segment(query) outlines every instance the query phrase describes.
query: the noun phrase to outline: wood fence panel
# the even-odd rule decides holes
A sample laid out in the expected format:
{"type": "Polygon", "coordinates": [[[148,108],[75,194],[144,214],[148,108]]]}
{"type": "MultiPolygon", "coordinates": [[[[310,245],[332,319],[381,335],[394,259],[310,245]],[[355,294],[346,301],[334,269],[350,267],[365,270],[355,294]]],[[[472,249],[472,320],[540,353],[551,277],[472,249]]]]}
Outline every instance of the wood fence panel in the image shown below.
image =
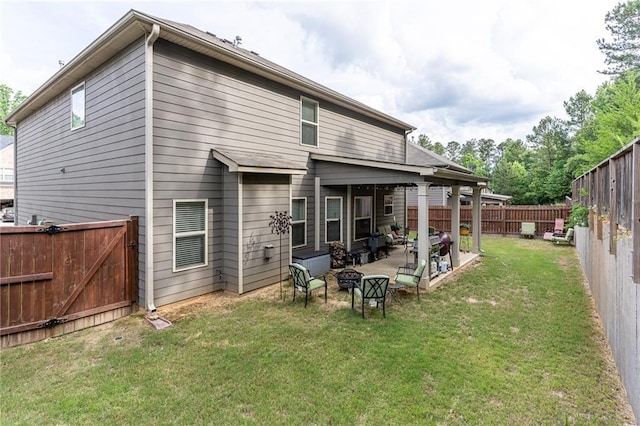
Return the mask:
{"type": "MultiPolygon", "coordinates": [[[[488,206],[481,209],[482,233],[488,234],[519,236],[522,222],[534,222],[536,226],[536,235],[541,236],[546,232],[554,230],[555,220],[559,218],[567,221],[571,211],[569,206],[488,206]]],[[[429,226],[451,233],[451,206],[431,206],[429,210],[429,226]]],[[[473,226],[471,206],[460,206],[460,222],[473,226]]],[[[416,207],[408,207],[408,225],[411,230],[417,230],[418,213],[416,207]]]]}
{"type": "Polygon", "coordinates": [[[637,369],[640,364],[640,337],[638,333],[640,322],[640,138],[636,138],[633,142],[574,181],[573,194],[575,199],[584,207],[589,207],[589,228],[577,228],[576,239],[576,248],[600,317],[620,375],[636,417],[640,414],[640,376],[637,369]]]}
{"type": "Polygon", "coordinates": [[[2,347],[34,341],[64,332],[98,324],[130,313],[137,297],[137,216],[128,220],[68,225],[45,228],[41,226],[5,227],[0,229],[0,248],[3,254],[0,263],[0,335],[2,347]]]}

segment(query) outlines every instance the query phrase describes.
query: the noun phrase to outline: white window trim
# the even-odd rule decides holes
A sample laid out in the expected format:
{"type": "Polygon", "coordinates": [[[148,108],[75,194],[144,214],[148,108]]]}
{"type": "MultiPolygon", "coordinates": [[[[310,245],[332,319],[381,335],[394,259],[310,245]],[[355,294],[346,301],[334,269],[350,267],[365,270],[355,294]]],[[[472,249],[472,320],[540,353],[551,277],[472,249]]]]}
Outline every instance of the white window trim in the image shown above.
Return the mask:
{"type": "Polygon", "coordinates": [[[307,97],[301,96],[300,101],[300,145],[307,147],[311,147],[318,148],[320,143],[319,125],[320,119],[320,111],[319,102],[313,99],[307,97]],[[316,127],[316,145],[311,145],[303,143],[303,137],[302,124],[304,123],[312,125],[316,127]],[[303,101],[311,102],[311,103],[315,104],[316,110],[316,116],[317,122],[313,122],[309,121],[303,119],[303,101]]]}
{"type": "Polygon", "coordinates": [[[305,247],[307,244],[307,208],[308,206],[307,201],[307,197],[294,197],[290,200],[292,200],[292,205],[290,211],[293,212],[293,200],[304,200],[304,220],[297,220],[297,221],[292,218],[292,228],[294,224],[304,223],[304,243],[300,245],[292,246],[292,248],[296,248],[305,247]]]}
{"type": "Polygon", "coordinates": [[[75,130],[80,129],[86,126],[86,86],[84,81],[72,88],[70,92],[71,100],[70,123],[70,127],[72,131],[75,130]],[[73,122],[74,105],[73,102],[74,92],[81,88],[82,86],[82,92],[84,100],[83,101],[83,106],[84,112],[83,122],[81,126],[74,127],[73,122]]]}
{"type": "Polygon", "coordinates": [[[394,214],[394,205],[395,199],[393,194],[385,194],[383,198],[383,212],[384,216],[393,216],[394,214]],[[386,212],[387,203],[387,199],[391,198],[391,204],[389,205],[391,208],[391,212],[389,213],[386,212]]]}
{"type": "Polygon", "coordinates": [[[361,241],[367,238],[367,237],[356,239],[356,221],[361,219],[365,219],[370,218],[370,223],[369,232],[370,234],[372,230],[373,214],[374,205],[373,207],[373,196],[354,196],[353,212],[354,216],[353,227],[353,231],[354,241],[361,241]],[[357,199],[369,199],[371,208],[370,216],[366,216],[358,217],[356,215],[356,211],[357,199]]]}
{"type": "Polygon", "coordinates": [[[340,222],[340,226],[339,231],[340,229],[339,241],[343,241],[343,228],[342,224],[343,210],[343,198],[339,196],[326,196],[325,199],[325,243],[330,243],[336,240],[328,240],[328,222],[332,222],[336,221],[340,222]],[[328,208],[328,201],[337,199],[340,203],[340,217],[337,219],[329,219],[327,214],[328,208]]]}
{"type": "Polygon", "coordinates": [[[192,269],[204,267],[208,266],[208,245],[209,247],[208,238],[209,237],[208,230],[208,199],[174,199],[173,202],[173,217],[172,215],[173,225],[172,239],[173,249],[172,254],[173,272],[180,272],[192,269]],[[195,235],[204,235],[205,244],[204,247],[205,251],[204,256],[204,263],[190,266],[178,269],[176,266],[176,241],[178,237],[194,236],[195,235]],[[178,203],[187,203],[190,202],[204,202],[205,218],[205,227],[204,231],[200,231],[176,233],[176,207],[178,203]]]}
{"type": "Polygon", "coordinates": [[[14,182],[14,169],[12,168],[0,168],[0,181],[5,182],[14,182]]]}

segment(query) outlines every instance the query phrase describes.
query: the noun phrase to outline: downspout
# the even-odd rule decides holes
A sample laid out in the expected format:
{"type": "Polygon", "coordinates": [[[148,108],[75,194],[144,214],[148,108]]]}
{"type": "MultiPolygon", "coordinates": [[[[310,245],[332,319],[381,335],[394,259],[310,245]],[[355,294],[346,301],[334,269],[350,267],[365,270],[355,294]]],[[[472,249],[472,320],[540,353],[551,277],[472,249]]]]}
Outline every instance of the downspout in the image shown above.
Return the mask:
{"type": "Polygon", "coordinates": [[[321,239],[320,232],[320,216],[321,208],[320,204],[321,200],[321,193],[320,195],[321,188],[320,181],[320,177],[315,177],[315,202],[314,216],[315,214],[314,223],[315,227],[314,250],[319,252],[321,239]]]}
{"type": "Polygon", "coordinates": [[[154,162],[153,155],[154,136],[153,129],[153,61],[154,57],[153,46],[159,35],[160,29],[159,25],[153,24],[151,32],[145,40],[145,301],[149,312],[154,313],[156,309],[154,297],[154,185],[153,166],[154,162]]]}

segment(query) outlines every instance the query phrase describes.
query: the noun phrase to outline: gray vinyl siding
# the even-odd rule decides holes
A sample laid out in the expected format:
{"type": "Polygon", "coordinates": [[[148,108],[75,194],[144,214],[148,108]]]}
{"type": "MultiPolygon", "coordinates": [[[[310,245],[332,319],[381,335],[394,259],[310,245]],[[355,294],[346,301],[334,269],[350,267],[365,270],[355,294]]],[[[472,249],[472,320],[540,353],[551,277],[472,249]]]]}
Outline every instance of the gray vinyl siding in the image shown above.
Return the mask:
{"type": "MultiPolygon", "coordinates": [[[[445,206],[450,205],[449,199],[448,195],[449,187],[439,186],[430,186],[429,189],[428,202],[430,206],[445,206]]],[[[407,189],[407,205],[410,206],[416,207],[418,204],[417,188],[411,187],[407,189]]]]}
{"type": "Polygon", "coordinates": [[[17,222],[24,225],[34,214],[40,219],[52,220],[56,223],[69,223],[121,219],[133,214],[143,215],[144,199],[144,51],[141,43],[135,43],[92,74],[74,84],[85,81],[86,99],[86,126],[72,131],[70,127],[70,87],[37,112],[18,124],[17,171],[19,209],[17,222]]]}
{"type": "Polygon", "coordinates": [[[239,175],[236,173],[229,173],[227,167],[223,167],[223,197],[222,201],[223,213],[223,224],[221,230],[223,246],[221,251],[223,268],[223,275],[225,282],[225,289],[235,293],[239,293],[239,272],[238,268],[239,262],[239,224],[238,220],[239,214],[239,175]]]}
{"type": "MultiPolygon", "coordinates": [[[[430,187],[429,189],[428,204],[434,206],[446,206],[450,204],[449,202],[448,191],[451,189],[448,187],[438,186],[436,187],[430,187]]],[[[417,204],[417,188],[416,190],[416,206],[417,204]]]]}
{"type": "Polygon", "coordinates": [[[270,218],[276,211],[289,211],[290,202],[289,195],[289,175],[243,174],[243,245],[242,249],[243,257],[242,261],[243,275],[243,293],[271,284],[279,282],[282,277],[288,277],[287,271],[290,234],[279,235],[272,232],[269,226],[270,218]],[[275,249],[274,257],[268,260],[264,259],[264,247],[268,244],[272,244],[275,249]],[[280,252],[284,258],[280,261],[280,252]],[[281,264],[283,269],[279,269],[281,264]]]}
{"type": "Polygon", "coordinates": [[[144,214],[144,42],[139,40],[120,52],[98,69],[73,84],[47,104],[18,124],[17,159],[16,177],[17,224],[25,224],[34,215],[58,224],[77,223],[121,219],[134,215],[139,215],[139,259],[140,295],[144,294],[145,219],[144,214]],[[85,85],[86,122],[84,127],[72,131],[70,126],[71,102],[70,90],[83,81],[85,85]]]}
{"type": "Polygon", "coordinates": [[[376,214],[375,221],[375,227],[374,231],[377,232],[377,227],[384,225],[393,225],[397,223],[399,226],[404,227],[405,208],[404,195],[404,190],[400,189],[396,191],[394,186],[387,186],[389,185],[376,188],[376,200],[375,210],[376,214]],[[384,213],[384,195],[393,195],[393,214],[387,216],[384,213]]]}
{"type": "Polygon", "coordinates": [[[294,92],[268,80],[242,72],[236,68],[160,40],[156,45],[155,68],[155,96],[154,123],[157,135],[174,139],[178,145],[183,138],[206,145],[210,148],[247,149],[281,155],[285,158],[304,161],[308,154],[299,150],[299,95],[294,92]]]}
{"type": "MultiPolygon", "coordinates": [[[[206,158],[209,149],[243,149],[280,155],[290,160],[307,161],[309,152],[313,152],[385,161],[404,161],[404,132],[379,123],[320,100],[319,148],[300,146],[300,97],[304,94],[159,39],[155,46],[154,67],[154,108],[155,162],[166,161],[174,173],[186,173],[192,164],[180,153],[183,147],[192,157],[206,158]]],[[[264,244],[272,238],[268,224],[270,215],[280,206],[282,210],[290,210],[289,185],[278,185],[259,191],[249,175],[244,175],[242,185],[244,205],[243,210],[243,288],[245,292],[275,282],[279,279],[275,259],[265,263],[263,256],[264,244]]],[[[238,205],[238,185],[233,173],[223,172],[222,185],[223,217],[221,259],[225,290],[239,293],[237,223],[238,205]]],[[[327,248],[324,239],[324,197],[320,209],[320,229],[315,230],[315,165],[308,160],[308,175],[292,177],[292,196],[307,198],[307,245],[301,249],[313,249],[317,231],[322,247],[327,248]]],[[[189,191],[191,182],[197,187],[202,183],[193,175],[194,181],[173,180],[168,171],[166,184],[173,191],[189,191]]],[[[172,283],[168,277],[164,285],[171,287],[180,286],[179,279],[172,283]]],[[[161,184],[156,181],[156,199],[161,184]]],[[[156,260],[156,270],[163,267],[156,260]]],[[[346,215],[346,198],[343,206],[346,215]]]]}
{"type": "Polygon", "coordinates": [[[225,183],[224,166],[212,158],[208,146],[184,139],[178,142],[165,137],[155,136],[154,141],[154,182],[155,242],[154,262],[156,307],[177,301],[218,290],[224,289],[227,276],[224,266],[225,249],[231,248],[224,241],[235,241],[224,235],[233,224],[237,224],[237,220],[225,217],[225,206],[223,197],[237,191],[237,184],[231,189],[224,190],[225,183]],[[208,200],[208,265],[183,271],[173,272],[173,200],[185,200],[187,199],[208,200]]]}
{"type": "Polygon", "coordinates": [[[260,151],[278,154],[290,159],[306,159],[309,152],[383,161],[404,162],[404,130],[385,125],[327,102],[319,100],[319,147],[313,147],[300,145],[300,97],[307,95],[279,84],[177,46],[160,39],[155,46],[155,116],[159,132],[184,134],[217,148],[253,149],[260,151]]]}
{"type": "Polygon", "coordinates": [[[381,124],[329,103],[320,101],[319,122],[319,145],[317,153],[377,161],[395,162],[404,163],[405,159],[405,138],[403,129],[396,129],[381,124]]]}
{"type": "Polygon", "coordinates": [[[161,132],[154,135],[154,293],[156,306],[161,306],[224,288],[224,276],[220,280],[220,273],[223,269],[223,192],[223,166],[211,157],[209,145],[196,140],[190,140],[188,134],[184,134],[177,140],[161,132]],[[173,206],[174,200],[204,200],[208,200],[208,265],[177,272],[173,272],[173,206]]]}
{"type": "Polygon", "coordinates": [[[319,162],[317,166],[317,175],[321,177],[321,185],[342,185],[346,184],[359,185],[399,185],[409,183],[416,180],[415,175],[400,171],[384,170],[367,167],[358,166],[335,163],[331,163],[319,162]]]}

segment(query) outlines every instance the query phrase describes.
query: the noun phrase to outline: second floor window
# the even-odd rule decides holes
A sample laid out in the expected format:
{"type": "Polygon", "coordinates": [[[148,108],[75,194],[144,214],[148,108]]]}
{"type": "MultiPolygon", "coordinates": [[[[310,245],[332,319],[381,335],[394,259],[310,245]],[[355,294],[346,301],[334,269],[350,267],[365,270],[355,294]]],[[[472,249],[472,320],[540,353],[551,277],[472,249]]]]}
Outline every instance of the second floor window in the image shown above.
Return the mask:
{"type": "Polygon", "coordinates": [[[301,142],[303,145],[318,146],[318,112],[319,104],[316,102],[302,97],[301,102],[301,142]]]}
{"type": "Polygon", "coordinates": [[[85,123],[85,84],[84,82],[71,90],[71,130],[79,128],[84,127],[85,123]]]}

